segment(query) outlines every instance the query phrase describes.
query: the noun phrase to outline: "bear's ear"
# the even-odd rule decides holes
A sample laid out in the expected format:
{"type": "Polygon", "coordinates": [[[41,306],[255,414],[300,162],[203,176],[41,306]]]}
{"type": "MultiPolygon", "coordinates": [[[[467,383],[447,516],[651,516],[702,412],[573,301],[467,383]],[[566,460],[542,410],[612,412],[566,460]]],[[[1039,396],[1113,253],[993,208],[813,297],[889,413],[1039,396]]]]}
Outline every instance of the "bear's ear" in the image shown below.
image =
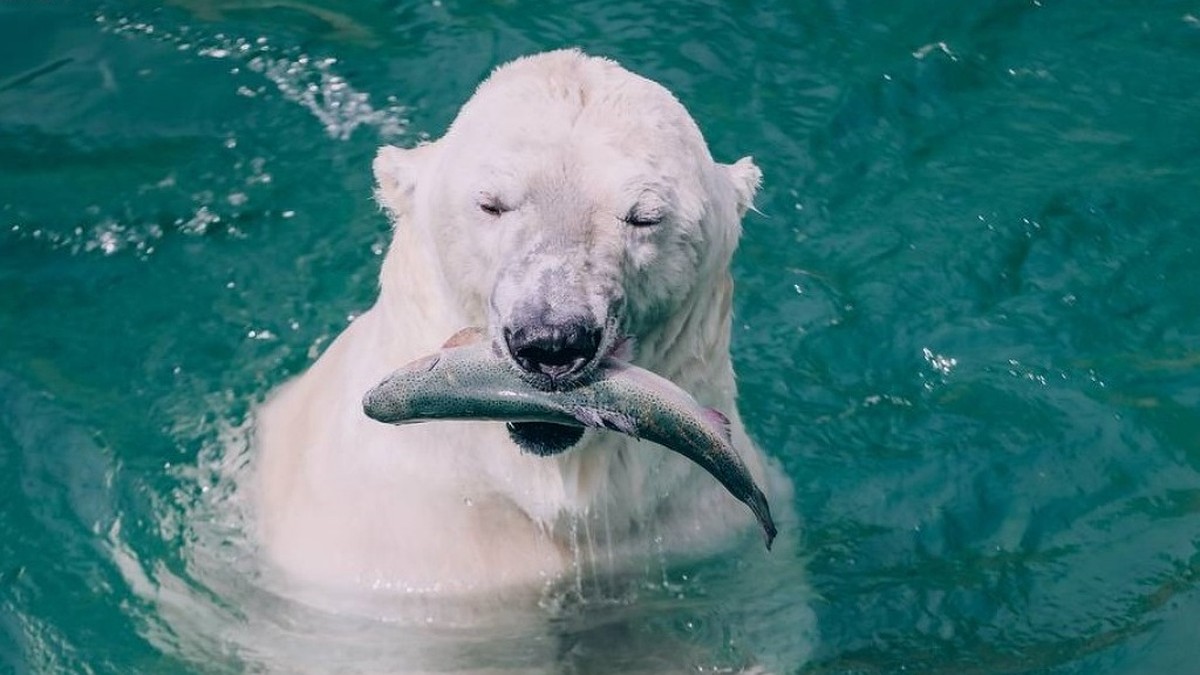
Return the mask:
{"type": "Polygon", "coordinates": [[[739,218],[745,215],[746,211],[754,208],[753,199],[762,181],[762,172],[755,164],[751,157],[747,156],[730,165],[722,165],[722,169],[732,182],[737,199],[738,214],[739,218]]]}
{"type": "Polygon", "coordinates": [[[428,143],[409,149],[386,145],[380,148],[373,163],[373,169],[377,185],[375,193],[377,202],[397,219],[411,211],[413,196],[418,182],[436,148],[436,143],[428,143]]]}

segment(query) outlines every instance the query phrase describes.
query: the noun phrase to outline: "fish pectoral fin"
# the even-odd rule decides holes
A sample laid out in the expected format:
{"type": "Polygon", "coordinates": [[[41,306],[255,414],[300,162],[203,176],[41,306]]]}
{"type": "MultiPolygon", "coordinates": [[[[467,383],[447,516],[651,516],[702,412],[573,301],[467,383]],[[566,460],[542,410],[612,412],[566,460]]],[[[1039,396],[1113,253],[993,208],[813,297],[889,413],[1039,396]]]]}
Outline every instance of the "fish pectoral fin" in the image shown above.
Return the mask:
{"type": "Polygon", "coordinates": [[[570,414],[581,424],[586,427],[593,428],[604,428],[603,420],[598,409],[581,406],[574,406],[569,409],[570,414]]]}
{"type": "Polygon", "coordinates": [[[640,440],[640,435],[635,420],[626,414],[608,411],[603,411],[605,427],[640,440]]]}
{"type": "Polygon", "coordinates": [[[616,431],[636,438],[640,438],[635,421],[627,414],[584,406],[575,406],[570,409],[571,415],[585,427],[606,429],[616,431]]]}

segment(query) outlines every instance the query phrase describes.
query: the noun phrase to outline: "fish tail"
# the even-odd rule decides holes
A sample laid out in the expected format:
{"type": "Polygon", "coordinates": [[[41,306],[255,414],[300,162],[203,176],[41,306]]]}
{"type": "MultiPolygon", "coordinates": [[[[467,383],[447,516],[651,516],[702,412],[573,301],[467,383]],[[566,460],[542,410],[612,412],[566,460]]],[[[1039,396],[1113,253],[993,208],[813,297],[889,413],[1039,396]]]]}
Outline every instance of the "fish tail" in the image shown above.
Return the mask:
{"type": "Polygon", "coordinates": [[[777,533],[777,529],[770,512],[770,508],[766,498],[760,489],[755,488],[752,495],[745,501],[758,520],[763,530],[764,534],[766,549],[770,550],[777,533]]]}

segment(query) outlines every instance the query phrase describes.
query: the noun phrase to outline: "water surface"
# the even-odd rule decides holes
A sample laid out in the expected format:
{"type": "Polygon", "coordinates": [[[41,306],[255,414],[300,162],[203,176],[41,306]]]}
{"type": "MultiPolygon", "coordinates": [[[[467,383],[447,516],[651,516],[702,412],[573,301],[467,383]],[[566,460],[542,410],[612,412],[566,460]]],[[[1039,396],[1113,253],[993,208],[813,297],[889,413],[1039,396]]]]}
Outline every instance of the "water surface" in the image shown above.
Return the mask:
{"type": "Polygon", "coordinates": [[[481,665],[552,672],[735,670],[752,664],[798,673],[1187,673],[1200,663],[1200,256],[1200,6],[1187,2],[1058,1],[717,3],[519,2],[334,3],[321,0],[183,0],[162,8],[143,3],[0,3],[0,671],[117,673],[378,670],[416,657],[432,670],[481,665]],[[254,404],[309,363],[372,299],[388,226],[371,199],[370,159],[378,145],[436,138],[489,69],[515,56],[572,44],[615,59],[673,89],[695,116],[720,161],[753,154],[767,176],[737,256],[734,352],[749,431],[792,475],[803,525],[768,558],[739,553],[690,565],[661,559],[592,600],[569,579],[558,604],[485,631],[443,620],[433,607],[426,626],[301,602],[283,592],[257,567],[240,489],[254,404]]]}

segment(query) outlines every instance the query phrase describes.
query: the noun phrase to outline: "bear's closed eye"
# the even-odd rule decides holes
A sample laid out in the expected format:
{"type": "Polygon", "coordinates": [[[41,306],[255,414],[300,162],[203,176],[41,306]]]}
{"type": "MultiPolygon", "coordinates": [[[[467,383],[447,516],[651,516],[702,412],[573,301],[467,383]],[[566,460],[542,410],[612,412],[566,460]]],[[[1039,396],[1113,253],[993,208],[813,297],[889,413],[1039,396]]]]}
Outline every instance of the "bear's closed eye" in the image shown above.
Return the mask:
{"type": "Polygon", "coordinates": [[[647,227],[660,224],[664,218],[663,214],[658,210],[648,211],[641,210],[637,207],[633,207],[625,216],[619,219],[628,224],[635,227],[647,227]]]}
{"type": "Polygon", "coordinates": [[[498,198],[490,195],[482,195],[479,205],[481,210],[491,216],[499,216],[511,210],[511,208],[502,203],[498,198]]]}

